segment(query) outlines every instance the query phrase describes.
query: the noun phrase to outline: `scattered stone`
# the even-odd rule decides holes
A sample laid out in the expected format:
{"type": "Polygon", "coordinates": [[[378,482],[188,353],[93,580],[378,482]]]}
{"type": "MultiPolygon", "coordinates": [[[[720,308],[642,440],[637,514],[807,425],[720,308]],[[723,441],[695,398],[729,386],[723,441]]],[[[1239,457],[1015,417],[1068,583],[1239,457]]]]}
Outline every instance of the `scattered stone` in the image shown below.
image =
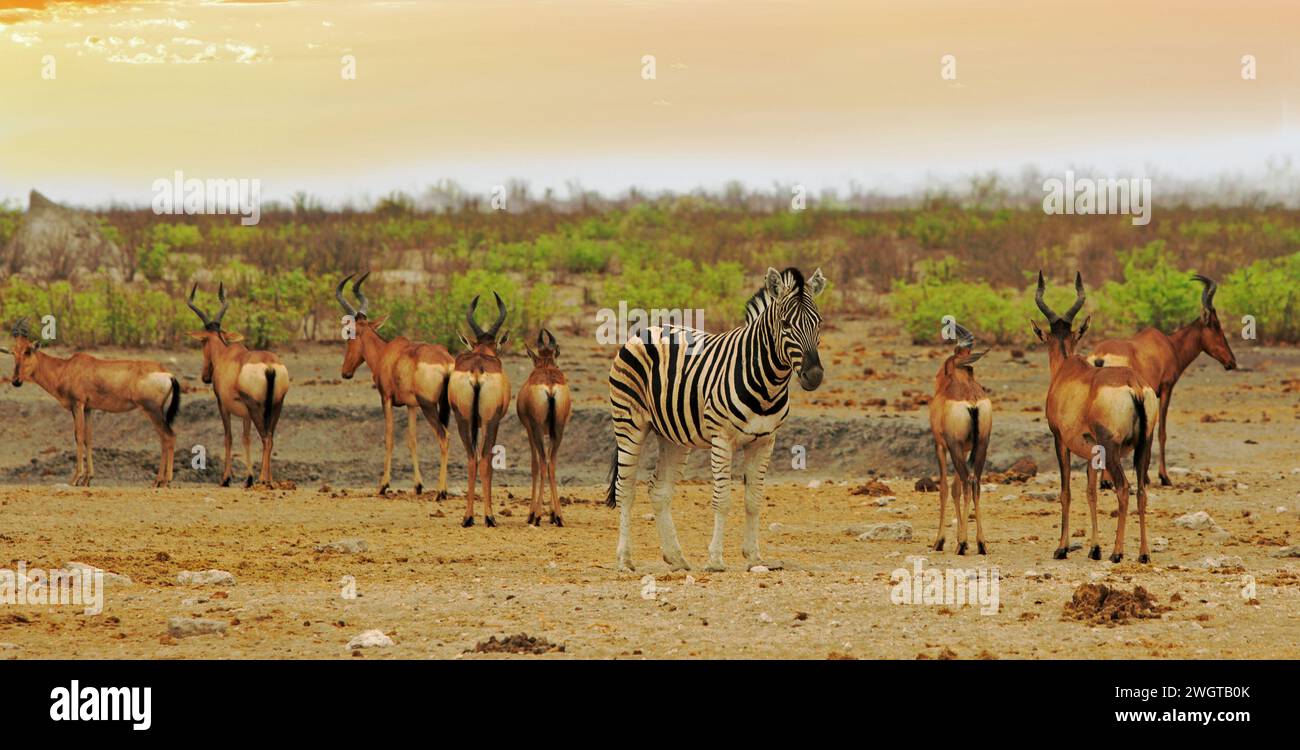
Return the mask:
{"type": "Polygon", "coordinates": [[[1151,543],[1151,552],[1162,553],[1167,551],[1169,546],[1169,540],[1164,537],[1155,537],[1151,543]]]}
{"type": "Polygon", "coordinates": [[[811,489],[815,489],[819,488],[822,484],[821,480],[814,479],[809,481],[806,486],[806,488],[811,489]]]}
{"type": "Polygon", "coordinates": [[[754,573],[767,573],[771,571],[768,567],[761,565],[757,565],[749,568],[749,572],[754,573]]]}
{"type": "Polygon", "coordinates": [[[1280,548],[1273,553],[1273,557],[1300,557],[1300,545],[1292,545],[1280,548]]]}
{"type": "Polygon", "coordinates": [[[1116,625],[1135,619],[1151,619],[1170,609],[1159,604],[1143,586],[1137,586],[1131,591],[1116,589],[1103,584],[1089,583],[1080,585],[1075,589],[1070,602],[1065,603],[1062,614],[1062,620],[1072,620],[1097,624],[1116,625]]]}
{"type": "Polygon", "coordinates": [[[354,649],[378,647],[390,647],[394,645],[394,641],[380,630],[376,629],[370,629],[362,632],[349,640],[346,646],[347,649],[354,649]]]}
{"type": "Polygon", "coordinates": [[[758,617],[759,621],[765,623],[773,623],[773,618],[766,612],[761,612],[758,617]]]}
{"type": "Polygon", "coordinates": [[[769,525],[769,531],[774,533],[778,533],[784,531],[785,527],[783,523],[778,522],[774,522],[769,525]]]}
{"type": "Polygon", "coordinates": [[[317,545],[314,548],[317,553],[325,553],[348,554],[362,553],[368,551],[368,544],[364,539],[356,538],[348,538],[325,544],[317,545]]]}
{"type": "Polygon", "coordinates": [[[873,502],[877,507],[886,507],[889,503],[894,502],[897,498],[891,495],[877,497],[873,502]]]}
{"type": "Polygon", "coordinates": [[[1199,562],[1200,567],[1212,570],[1230,572],[1236,572],[1245,570],[1244,562],[1241,557],[1224,555],[1220,556],[1208,556],[1199,562]]]}
{"type": "Polygon", "coordinates": [[[1053,501],[1059,500],[1059,491],[1045,490],[1043,491],[1031,491],[1026,494],[1031,498],[1036,500],[1053,501]]]}
{"type": "Polygon", "coordinates": [[[535,638],[522,633],[517,635],[506,637],[500,640],[494,635],[487,641],[478,643],[474,648],[474,652],[481,653],[506,653],[529,654],[542,654],[553,651],[564,652],[566,646],[553,644],[543,638],[535,638]]]}
{"type": "Polygon", "coordinates": [[[80,571],[82,575],[92,575],[97,571],[102,573],[103,582],[120,585],[129,585],[133,583],[132,579],[125,575],[109,572],[81,562],[69,562],[64,565],[64,569],[80,571]]]}
{"type": "Polygon", "coordinates": [[[203,571],[183,571],[177,575],[177,582],[182,585],[212,585],[231,586],[235,585],[235,577],[230,572],[214,569],[203,571]]]}
{"type": "Polygon", "coordinates": [[[227,627],[227,623],[221,620],[189,618],[181,617],[171,617],[168,622],[168,635],[174,638],[183,638],[195,636],[214,634],[225,634],[227,627]]]}
{"type": "Polygon", "coordinates": [[[1206,511],[1198,511],[1180,516],[1174,520],[1174,525],[1180,527],[1198,531],[1203,530],[1213,530],[1219,527],[1206,511]]]}
{"type": "Polygon", "coordinates": [[[874,524],[867,527],[857,538],[862,541],[910,541],[913,536],[913,529],[911,524],[903,521],[892,523],[874,524]]]}

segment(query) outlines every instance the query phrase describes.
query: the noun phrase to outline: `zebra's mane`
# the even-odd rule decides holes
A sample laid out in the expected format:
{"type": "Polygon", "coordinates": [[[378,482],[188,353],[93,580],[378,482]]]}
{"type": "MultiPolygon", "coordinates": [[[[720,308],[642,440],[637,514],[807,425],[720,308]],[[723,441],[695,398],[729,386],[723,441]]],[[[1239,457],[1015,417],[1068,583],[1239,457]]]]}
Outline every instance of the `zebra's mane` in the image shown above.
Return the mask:
{"type": "MultiPolygon", "coordinates": [[[[771,303],[771,298],[765,282],[747,302],[745,308],[745,323],[750,324],[764,313],[771,303]]],[[[805,283],[803,275],[796,267],[788,267],[782,274],[783,280],[794,285],[799,292],[803,291],[805,283]]]]}

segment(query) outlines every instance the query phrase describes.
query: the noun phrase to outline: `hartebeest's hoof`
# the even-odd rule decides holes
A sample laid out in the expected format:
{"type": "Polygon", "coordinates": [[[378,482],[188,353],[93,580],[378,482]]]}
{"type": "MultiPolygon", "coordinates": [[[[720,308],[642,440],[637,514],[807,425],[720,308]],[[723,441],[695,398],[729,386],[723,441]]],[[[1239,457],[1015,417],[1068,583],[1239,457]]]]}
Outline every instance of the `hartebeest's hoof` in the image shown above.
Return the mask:
{"type": "Polygon", "coordinates": [[[563,528],[564,524],[562,516],[556,514],[552,514],[550,521],[552,525],[563,528]]]}
{"type": "Polygon", "coordinates": [[[1122,561],[1123,557],[1123,553],[1113,553],[1109,559],[1112,563],[1118,563],[1122,561]]]}
{"type": "Polygon", "coordinates": [[[254,483],[254,478],[250,473],[247,477],[244,483],[244,488],[251,488],[254,483]]]}
{"type": "Polygon", "coordinates": [[[496,527],[495,516],[487,515],[484,520],[485,526],[490,527],[496,527]]]}
{"type": "Polygon", "coordinates": [[[1172,486],[1172,483],[1168,476],[1161,474],[1160,477],[1160,482],[1161,486],[1172,486]]]}
{"type": "Polygon", "coordinates": [[[968,546],[968,542],[959,542],[957,547],[956,554],[960,556],[965,555],[968,546]]]}
{"type": "Polygon", "coordinates": [[[416,484],[414,488],[414,494],[418,496],[422,493],[423,489],[423,484],[416,484]]]}
{"type": "Polygon", "coordinates": [[[1099,483],[1100,489],[1106,490],[1113,489],[1113,484],[1110,480],[1106,479],[1102,479],[1099,483]]]}
{"type": "Polygon", "coordinates": [[[1139,555],[1138,562],[1144,564],[1150,564],[1150,555],[1145,553],[1139,555]]]}
{"type": "Polygon", "coordinates": [[[441,490],[437,492],[435,500],[439,502],[448,498],[448,494],[446,490],[441,490]]]}
{"type": "Polygon", "coordinates": [[[987,555],[987,548],[985,542],[977,542],[978,554],[983,555],[987,555]]]}
{"type": "Polygon", "coordinates": [[[1093,560],[1101,560],[1101,551],[1099,545],[1094,545],[1090,550],[1088,557],[1093,560]]]}
{"type": "Polygon", "coordinates": [[[1067,559],[1068,549],[1069,548],[1063,547],[1054,551],[1053,558],[1056,559],[1067,559]]]}
{"type": "Polygon", "coordinates": [[[377,491],[377,495],[381,496],[385,496],[387,493],[389,488],[389,484],[385,484],[380,486],[377,491]]]}
{"type": "Polygon", "coordinates": [[[468,516],[463,519],[462,523],[462,527],[465,528],[472,527],[474,524],[474,516],[468,516]]]}
{"type": "Polygon", "coordinates": [[[221,485],[223,487],[229,487],[232,481],[231,477],[227,477],[222,480],[221,485]]]}
{"type": "Polygon", "coordinates": [[[939,538],[932,546],[933,551],[942,551],[944,547],[945,542],[945,538],[939,538]]]}
{"type": "Polygon", "coordinates": [[[538,520],[538,516],[531,511],[530,511],[526,521],[526,525],[538,525],[534,522],[538,520]]]}

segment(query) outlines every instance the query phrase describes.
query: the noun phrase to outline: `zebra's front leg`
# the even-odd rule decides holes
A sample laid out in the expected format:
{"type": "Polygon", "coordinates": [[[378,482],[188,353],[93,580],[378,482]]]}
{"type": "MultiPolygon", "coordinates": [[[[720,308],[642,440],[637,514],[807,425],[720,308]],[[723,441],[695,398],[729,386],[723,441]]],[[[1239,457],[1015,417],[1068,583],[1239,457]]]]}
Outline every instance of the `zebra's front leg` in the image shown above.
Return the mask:
{"type": "Polygon", "coordinates": [[[783,564],[779,560],[765,561],[760,556],[757,538],[761,507],[764,500],[764,488],[765,478],[774,446],[774,436],[770,435],[754,441],[745,447],[745,521],[742,548],[747,570],[760,566],[773,570],[782,568],[783,564]]]}
{"type": "Polygon", "coordinates": [[[624,434],[616,429],[616,441],[615,468],[613,481],[614,496],[619,512],[619,535],[616,553],[616,564],[619,572],[635,572],[635,567],[631,558],[630,547],[631,511],[635,496],[637,467],[647,431],[643,427],[638,433],[624,434]]]}
{"type": "Polygon", "coordinates": [[[712,506],[715,514],[714,527],[709,548],[709,562],[705,569],[711,572],[720,572],[726,569],[722,557],[725,523],[730,501],[730,481],[733,447],[725,438],[713,438],[710,456],[713,476],[713,487],[712,506]]]}
{"type": "Polygon", "coordinates": [[[691,567],[684,558],[676,532],[671,513],[671,504],[674,485],[689,449],[661,438],[659,442],[659,453],[654,477],[650,492],[650,497],[661,542],[661,549],[663,558],[672,571],[689,570],[691,567]]]}

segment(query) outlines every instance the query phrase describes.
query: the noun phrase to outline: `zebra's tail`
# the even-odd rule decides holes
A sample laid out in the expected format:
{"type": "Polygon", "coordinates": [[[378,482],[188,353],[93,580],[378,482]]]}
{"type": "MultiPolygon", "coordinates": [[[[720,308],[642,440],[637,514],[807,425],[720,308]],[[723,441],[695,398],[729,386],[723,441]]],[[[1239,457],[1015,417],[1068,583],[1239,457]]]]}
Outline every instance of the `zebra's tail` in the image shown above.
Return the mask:
{"type": "Polygon", "coordinates": [[[607,492],[605,504],[611,508],[617,507],[616,486],[618,471],[618,447],[615,445],[609,473],[609,484],[607,492]]]}

